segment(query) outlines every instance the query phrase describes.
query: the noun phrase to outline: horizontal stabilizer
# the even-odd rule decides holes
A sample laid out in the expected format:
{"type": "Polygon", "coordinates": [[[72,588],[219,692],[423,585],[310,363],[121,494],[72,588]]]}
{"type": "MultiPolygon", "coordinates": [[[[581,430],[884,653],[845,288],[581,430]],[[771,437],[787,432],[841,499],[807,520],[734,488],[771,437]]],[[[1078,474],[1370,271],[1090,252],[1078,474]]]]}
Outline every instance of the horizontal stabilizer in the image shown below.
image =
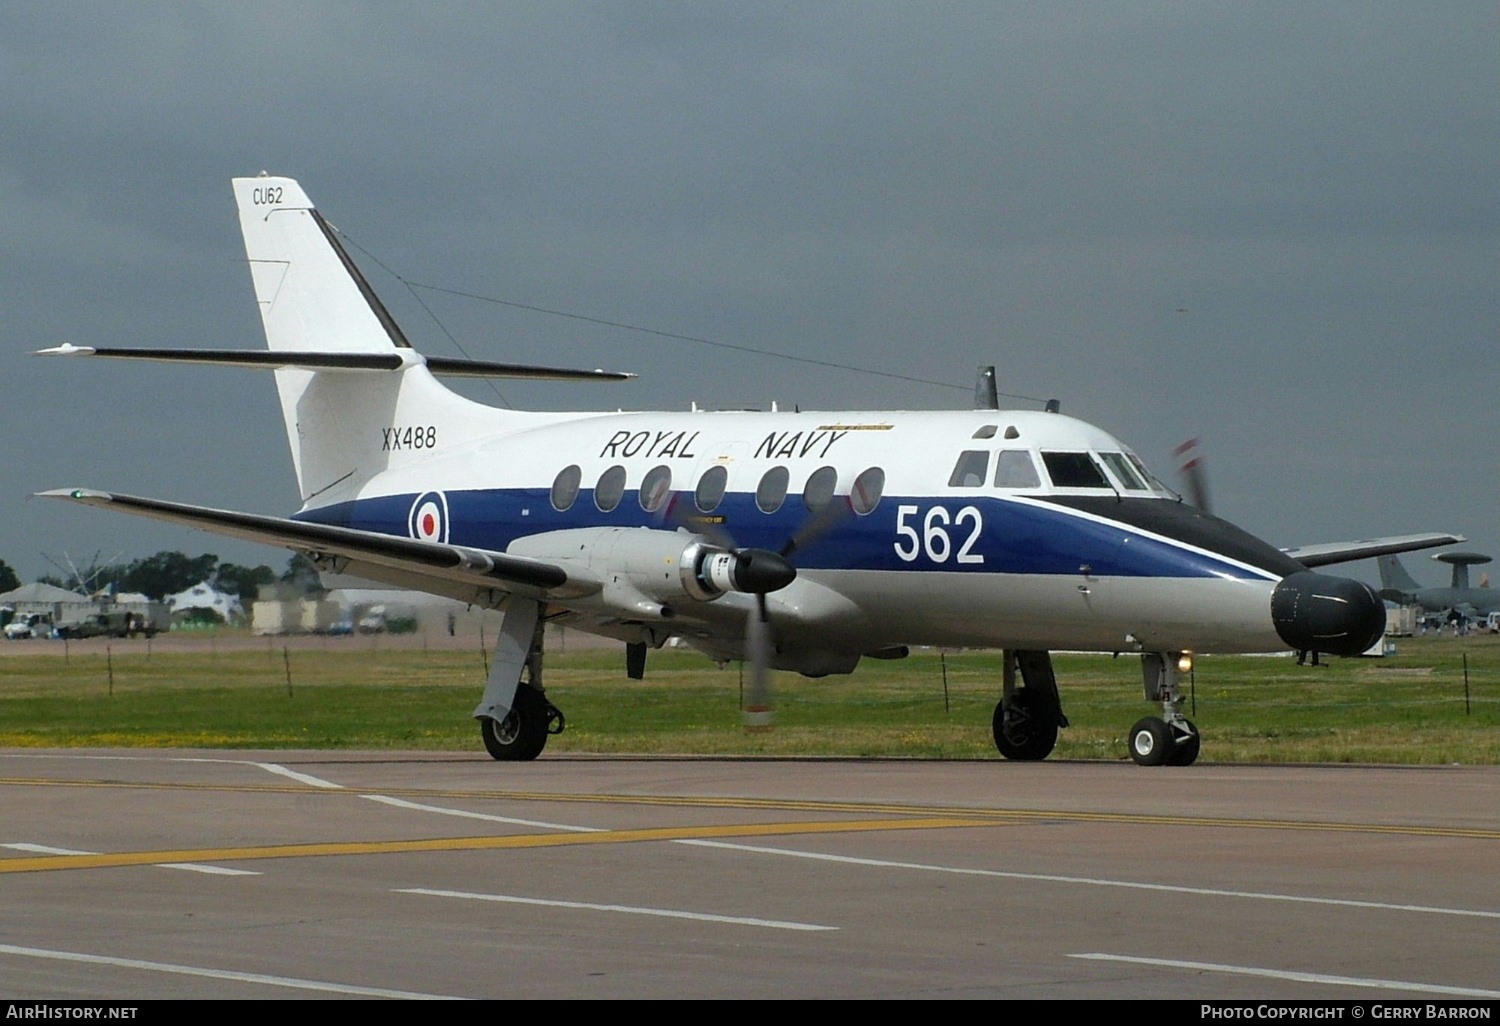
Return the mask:
{"type": "Polygon", "coordinates": [[[367,371],[395,371],[411,365],[425,365],[433,375],[458,377],[587,381],[620,381],[635,378],[632,373],[598,370],[579,370],[439,357],[425,357],[410,349],[393,349],[382,352],[336,352],[188,349],[108,348],[85,347],[64,344],[58,347],[36,351],[35,356],[90,356],[177,363],[191,363],[273,369],[294,367],[318,370],[367,371]]]}
{"type": "Polygon", "coordinates": [[[1349,542],[1318,544],[1284,549],[1285,554],[1311,568],[1391,554],[1429,548],[1466,541],[1463,536],[1443,533],[1426,533],[1370,539],[1349,542]]]}
{"type": "Polygon", "coordinates": [[[285,547],[300,552],[351,559],[410,573],[510,590],[512,585],[542,590],[560,587],[569,580],[565,570],[545,561],[496,552],[256,514],[228,511],[101,491],[78,489],[62,489],[38,493],[42,497],[58,498],[193,527],[229,537],[285,547]]]}

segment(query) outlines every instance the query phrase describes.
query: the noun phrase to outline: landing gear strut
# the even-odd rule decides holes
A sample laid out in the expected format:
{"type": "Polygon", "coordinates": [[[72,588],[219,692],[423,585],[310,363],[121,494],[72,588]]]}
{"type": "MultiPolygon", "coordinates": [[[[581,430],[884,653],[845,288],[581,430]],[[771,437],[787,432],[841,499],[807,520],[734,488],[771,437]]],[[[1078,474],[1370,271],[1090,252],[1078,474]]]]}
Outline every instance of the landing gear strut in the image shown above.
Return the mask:
{"type": "Polygon", "coordinates": [[[1186,766],[1197,760],[1201,744],[1201,737],[1195,725],[1182,714],[1178,669],[1181,653],[1143,653],[1142,658],[1143,682],[1147,701],[1162,701],[1163,717],[1144,717],[1131,728],[1127,744],[1132,760],[1143,766],[1173,765],[1186,766]]]}
{"type": "Polygon", "coordinates": [[[1059,728],[1069,725],[1063,714],[1049,653],[1045,651],[1021,650],[1004,652],[1003,695],[994,712],[992,727],[996,747],[1005,758],[1020,761],[1038,761],[1046,758],[1054,748],[1059,728]],[[1018,666],[1025,686],[1017,689],[1015,681],[1018,666]]]}
{"type": "Polygon", "coordinates": [[[540,603],[513,597],[505,614],[483,697],[473,716],[479,720],[482,742],[493,759],[504,761],[533,760],[539,756],[551,735],[561,733],[567,725],[563,713],[545,699],[542,680],[544,623],[540,603]]]}

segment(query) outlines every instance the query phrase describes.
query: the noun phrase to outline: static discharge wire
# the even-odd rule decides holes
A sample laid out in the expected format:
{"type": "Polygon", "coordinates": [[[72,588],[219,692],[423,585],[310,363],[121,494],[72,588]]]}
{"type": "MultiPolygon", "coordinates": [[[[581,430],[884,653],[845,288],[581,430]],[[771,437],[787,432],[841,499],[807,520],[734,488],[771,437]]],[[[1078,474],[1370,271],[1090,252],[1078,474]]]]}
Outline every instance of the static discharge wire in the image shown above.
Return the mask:
{"type": "MultiPolygon", "coordinates": [[[[511,308],[641,333],[657,337],[838,370],[968,392],[973,387],[788,354],[744,345],[655,329],[633,324],[564,311],[436,285],[411,281],[396,272],[372,253],[335,226],[334,230],[352,246],[357,249],[404,286],[465,358],[472,359],[418,293],[419,289],[503,306],[511,308]]],[[[1029,402],[1043,403],[1043,399],[1026,395],[998,392],[999,396],[1029,402]]]]}

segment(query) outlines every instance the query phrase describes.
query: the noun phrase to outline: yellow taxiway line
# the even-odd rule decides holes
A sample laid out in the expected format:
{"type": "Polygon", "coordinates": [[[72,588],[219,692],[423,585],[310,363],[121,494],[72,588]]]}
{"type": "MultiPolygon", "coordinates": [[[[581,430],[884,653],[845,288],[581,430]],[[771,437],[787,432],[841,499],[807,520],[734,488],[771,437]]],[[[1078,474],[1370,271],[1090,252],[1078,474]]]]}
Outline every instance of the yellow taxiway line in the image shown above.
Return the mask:
{"type": "Polygon", "coordinates": [[[915,829],[941,829],[995,825],[994,819],[946,818],[803,822],[636,829],[581,833],[484,836],[369,842],[335,842],[283,845],[164,850],[103,854],[53,855],[0,859],[0,874],[106,868],[184,862],[218,862],[259,859],[532,848],[644,842],[915,829]]]}

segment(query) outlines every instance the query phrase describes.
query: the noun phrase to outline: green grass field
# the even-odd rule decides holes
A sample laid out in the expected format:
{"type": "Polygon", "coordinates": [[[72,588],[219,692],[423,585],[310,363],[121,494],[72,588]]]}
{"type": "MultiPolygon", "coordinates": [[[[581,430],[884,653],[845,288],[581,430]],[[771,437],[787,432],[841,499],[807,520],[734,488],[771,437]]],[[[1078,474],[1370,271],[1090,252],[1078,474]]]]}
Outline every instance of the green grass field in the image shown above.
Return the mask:
{"type": "MultiPolygon", "coordinates": [[[[203,653],[80,655],[64,658],[39,642],[36,652],[0,658],[0,746],[51,747],[77,746],[480,750],[477,725],[469,716],[482,688],[484,669],[478,652],[343,647],[290,652],[291,689],[280,647],[203,653]]],[[[645,682],[626,680],[620,652],[595,649],[548,658],[548,695],[568,716],[569,730],[550,741],[548,753],[640,753],[848,757],[997,758],[989,732],[999,688],[998,652],[919,653],[898,662],[867,661],[855,675],[814,680],[777,674],[775,731],[748,735],[740,725],[738,666],[719,670],[698,654],[671,650],[652,653],[645,682]]],[[[1461,639],[1402,638],[1397,656],[1380,660],[1336,660],[1324,667],[1300,667],[1288,658],[1201,656],[1194,672],[1196,707],[1186,710],[1206,736],[1200,762],[1500,763],[1500,636],[1461,639]],[[1468,657],[1469,701],[1465,703],[1464,657],[1468,657]]],[[[1138,659],[1059,655],[1054,658],[1070,728],[1064,731],[1053,758],[1126,759],[1124,736],[1134,720],[1159,710],[1143,701],[1138,659]]]]}

